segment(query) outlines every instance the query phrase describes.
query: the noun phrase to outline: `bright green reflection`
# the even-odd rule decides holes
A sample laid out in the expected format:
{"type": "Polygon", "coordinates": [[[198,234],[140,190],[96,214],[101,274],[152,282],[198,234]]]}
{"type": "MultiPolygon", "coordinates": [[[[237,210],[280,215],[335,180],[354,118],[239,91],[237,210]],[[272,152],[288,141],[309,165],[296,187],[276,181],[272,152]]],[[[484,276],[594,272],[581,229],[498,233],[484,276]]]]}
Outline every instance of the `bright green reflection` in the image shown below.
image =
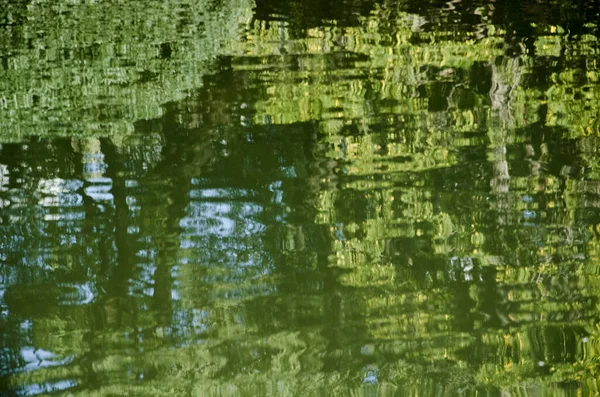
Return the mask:
{"type": "Polygon", "coordinates": [[[600,182],[598,148],[600,100],[597,2],[481,2],[296,1],[177,1],[165,2],[9,2],[0,16],[0,252],[0,395],[153,396],[176,395],[214,396],[593,395],[598,392],[600,341],[600,182]]]}

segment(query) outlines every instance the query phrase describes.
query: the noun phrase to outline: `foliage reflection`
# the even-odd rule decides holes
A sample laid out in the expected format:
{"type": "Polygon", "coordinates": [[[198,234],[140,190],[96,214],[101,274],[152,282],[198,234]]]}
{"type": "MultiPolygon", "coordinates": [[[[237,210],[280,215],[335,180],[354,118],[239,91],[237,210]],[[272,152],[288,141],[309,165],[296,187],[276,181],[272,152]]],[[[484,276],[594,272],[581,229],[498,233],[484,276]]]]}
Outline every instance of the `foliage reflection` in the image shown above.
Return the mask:
{"type": "Polygon", "coordinates": [[[9,395],[359,395],[590,395],[598,392],[600,219],[598,139],[599,133],[598,4],[586,2],[497,2],[291,1],[220,1],[201,3],[179,0],[159,6],[145,2],[11,2],[0,16],[0,107],[0,307],[0,386],[9,395]]]}

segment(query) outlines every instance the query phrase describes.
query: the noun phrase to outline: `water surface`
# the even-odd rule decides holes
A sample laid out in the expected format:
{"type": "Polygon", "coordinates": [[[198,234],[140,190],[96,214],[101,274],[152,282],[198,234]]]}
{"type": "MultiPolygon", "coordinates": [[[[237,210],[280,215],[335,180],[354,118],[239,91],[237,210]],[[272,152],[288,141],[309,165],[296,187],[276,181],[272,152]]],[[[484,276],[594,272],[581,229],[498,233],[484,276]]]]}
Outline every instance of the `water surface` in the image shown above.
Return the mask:
{"type": "Polygon", "coordinates": [[[599,393],[600,325],[600,127],[599,3],[592,1],[343,1],[225,0],[205,1],[0,1],[0,395],[115,396],[457,396],[585,396],[599,393]]]}

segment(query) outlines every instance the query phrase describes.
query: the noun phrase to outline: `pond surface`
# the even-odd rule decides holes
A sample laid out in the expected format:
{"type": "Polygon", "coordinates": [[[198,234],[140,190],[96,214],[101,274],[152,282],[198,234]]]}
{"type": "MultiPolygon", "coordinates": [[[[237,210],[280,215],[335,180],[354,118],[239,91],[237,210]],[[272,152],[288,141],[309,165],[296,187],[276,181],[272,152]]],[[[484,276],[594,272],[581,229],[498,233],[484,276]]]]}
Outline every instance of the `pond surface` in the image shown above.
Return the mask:
{"type": "Polygon", "coordinates": [[[156,1],[0,0],[0,396],[123,396],[587,396],[599,393],[600,363],[600,5],[598,1],[270,0],[156,1]]]}

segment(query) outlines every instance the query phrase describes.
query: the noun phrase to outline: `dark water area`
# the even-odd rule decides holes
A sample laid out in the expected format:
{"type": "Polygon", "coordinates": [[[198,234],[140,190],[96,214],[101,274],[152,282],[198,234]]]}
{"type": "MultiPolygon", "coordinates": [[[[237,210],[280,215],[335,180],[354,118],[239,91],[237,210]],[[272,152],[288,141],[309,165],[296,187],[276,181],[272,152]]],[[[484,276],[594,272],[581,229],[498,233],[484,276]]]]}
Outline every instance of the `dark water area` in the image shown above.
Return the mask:
{"type": "Polygon", "coordinates": [[[600,3],[596,1],[438,1],[302,0],[34,1],[0,1],[0,396],[591,396],[600,393],[600,3]]]}

